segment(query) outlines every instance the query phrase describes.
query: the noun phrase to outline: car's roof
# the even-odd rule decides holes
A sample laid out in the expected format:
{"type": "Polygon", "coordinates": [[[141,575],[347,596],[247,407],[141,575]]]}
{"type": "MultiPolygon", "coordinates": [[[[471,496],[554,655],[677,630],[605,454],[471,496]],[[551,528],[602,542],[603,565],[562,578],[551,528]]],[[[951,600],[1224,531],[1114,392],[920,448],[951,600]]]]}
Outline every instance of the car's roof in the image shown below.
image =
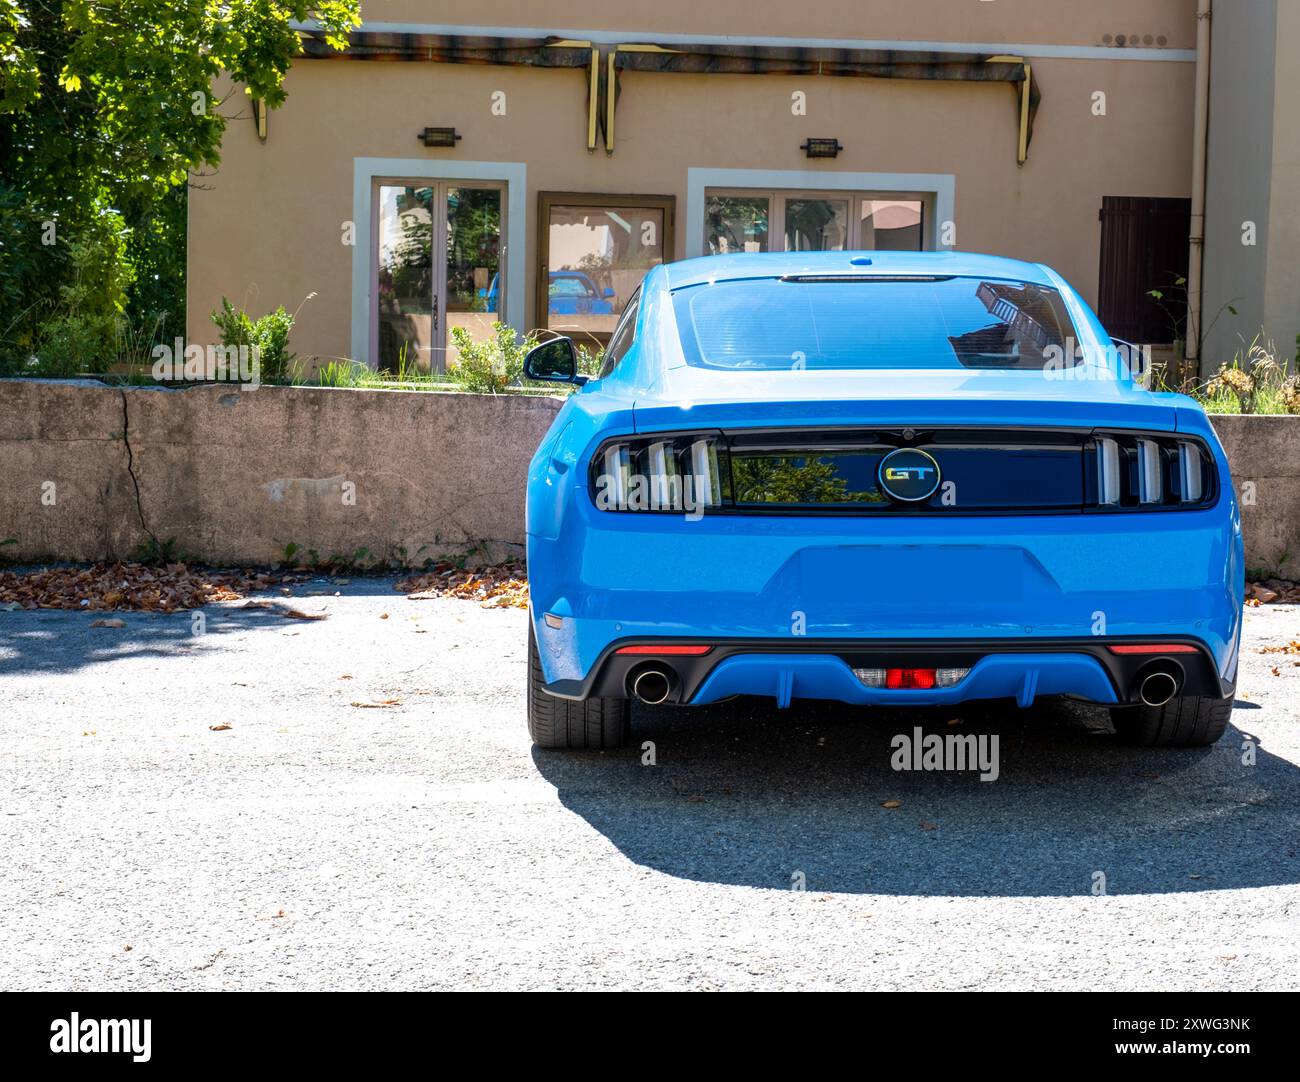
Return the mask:
{"type": "Polygon", "coordinates": [[[1009,279],[1047,286],[1056,285],[1051,276],[1041,265],[998,256],[950,251],[940,252],[837,251],[833,252],[801,252],[747,253],[699,257],[665,265],[669,290],[715,281],[805,274],[875,276],[895,274],[918,275],[936,274],[1009,279]]]}

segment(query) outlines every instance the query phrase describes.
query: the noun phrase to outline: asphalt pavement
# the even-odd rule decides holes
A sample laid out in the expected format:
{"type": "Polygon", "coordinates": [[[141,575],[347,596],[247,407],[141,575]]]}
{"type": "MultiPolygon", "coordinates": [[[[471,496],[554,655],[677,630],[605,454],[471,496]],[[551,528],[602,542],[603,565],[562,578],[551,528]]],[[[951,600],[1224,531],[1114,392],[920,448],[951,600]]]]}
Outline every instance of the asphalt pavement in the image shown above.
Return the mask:
{"type": "Polygon", "coordinates": [[[209,605],[201,635],[188,614],[117,613],[124,627],[91,627],[101,613],[0,611],[0,987],[12,989],[1297,989],[1300,981],[1300,655],[1263,651],[1300,638],[1300,607],[1249,607],[1238,701],[1228,733],[1212,750],[1140,750],[1119,745],[1102,710],[1059,705],[886,713],[807,703],[782,712],[756,699],[703,708],[636,710],[627,750],[568,754],[533,750],[524,723],[526,614],[452,599],[407,601],[385,577],[304,583],[289,603],[329,618],[304,622],[271,610],[209,605]],[[892,769],[892,738],[921,730],[999,737],[998,780],[967,771],[902,772],[892,769]]]}

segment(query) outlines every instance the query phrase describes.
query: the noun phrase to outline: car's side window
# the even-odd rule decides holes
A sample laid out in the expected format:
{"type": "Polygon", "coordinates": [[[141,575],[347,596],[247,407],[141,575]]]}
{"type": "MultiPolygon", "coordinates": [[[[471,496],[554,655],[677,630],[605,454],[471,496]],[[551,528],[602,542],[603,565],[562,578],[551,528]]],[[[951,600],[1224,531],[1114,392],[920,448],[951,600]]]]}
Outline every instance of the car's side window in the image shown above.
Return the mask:
{"type": "Polygon", "coordinates": [[[620,319],[611,336],[605,351],[602,366],[599,374],[601,378],[611,373],[633,343],[640,298],[640,287],[630,299],[620,319]]]}

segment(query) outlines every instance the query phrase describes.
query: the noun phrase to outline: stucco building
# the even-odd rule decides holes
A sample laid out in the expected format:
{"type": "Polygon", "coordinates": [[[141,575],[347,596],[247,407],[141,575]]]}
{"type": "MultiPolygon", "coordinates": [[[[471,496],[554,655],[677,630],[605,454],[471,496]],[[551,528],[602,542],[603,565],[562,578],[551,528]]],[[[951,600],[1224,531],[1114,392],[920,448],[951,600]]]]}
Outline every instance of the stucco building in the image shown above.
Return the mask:
{"type": "MultiPolygon", "coordinates": [[[[716,251],[794,248],[960,248],[1044,261],[1075,282],[1116,336],[1160,344],[1182,336],[1183,299],[1175,280],[1188,274],[1197,152],[1198,0],[1095,0],[1087,4],[1030,0],[820,0],[765,6],[734,0],[597,6],[570,0],[480,0],[471,11],[409,0],[365,0],[363,27],[341,57],[310,38],[287,78],[288,103],[270,114],[248,107],[227,129],[220,168],[197,181],[190,206],[188,334],[198,342],[212,337],[208,314],[225,295],[257,312],[317,295],[302,309],[292,342],[299,355],[442,368],[454,354],[452,327],[480,337],[498,317],[520,330],[548,326],[598,344],[653,263],[716,251]]],[[[1229,197],[1233,161],[1265,162],[1255,136],[1267,131],[1269,177],[1296,186],[1296,94],[1283,98],[1284,56],[1266,33],[1284,26],[1295,41],[1296,5],[1241,0],[1218,9],[1250,7],[1251,30],[1215,22],[1215,43],[1249,79],[1233,100],[1214,98],[1214,118],[1225,125],[1277,75],[1271,120],[1211,141],[1210,191],[1285,237],[1296,229],[1300,206],[1255,179],[1229,197]],[[1250,65],[1257,53],[1269,57],[1269,71],[1250,65]]],[[[1208,300],[1245,289],[1260,301],[1237,322],[1296,319],[1297,299],[1257,264],[1232,269],[1207,273],[1208,300]]],[[[1210,252],[1232,231],[1211,214],[1210,252]]]]}

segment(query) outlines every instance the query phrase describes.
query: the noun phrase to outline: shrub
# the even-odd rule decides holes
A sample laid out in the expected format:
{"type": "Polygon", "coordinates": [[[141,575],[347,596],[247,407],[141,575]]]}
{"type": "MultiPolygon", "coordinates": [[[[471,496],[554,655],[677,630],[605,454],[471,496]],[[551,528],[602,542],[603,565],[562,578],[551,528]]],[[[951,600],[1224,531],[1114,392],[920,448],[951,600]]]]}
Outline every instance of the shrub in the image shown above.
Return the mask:
{"type": "MultiPolygon", "coordinates": [[[[296,312],[290,315],[282,306],[257,319],[252,319],[244,309],[236,309],[224,295],[221,310],[211,312],[212,321],[220,330],[222,345],[228,347],[247,346],[254,350],[259,363],[259,380],[265,383],[283,383],[288,379],[292,362],[296,355],[288,350],[288,339],[296,319],[296,312]]],[[[315,293],[304,299],[309,300],[315,293]]]]}
{"type": "Polygon", "coordinates": [[[579,344],[576,351],[579,373],[594,378],[598,376],[602,366],[605,351],[602,346],[592,350],[584,344],[579,344]]]}
{"type": "Polygon", "coordinates": [[[464,390],[475,393],[503,394],[509,386],[522,384],[523,379],[524,357],[536,342],[535,336],[531,334],[517,341],[515,331],[508,324],[493,322],[491,336],[483,341],[475,341],[463,327],[452,327],[450,333],[458,354],[457,362],[448,369],[448,376],[464,390]]]}

